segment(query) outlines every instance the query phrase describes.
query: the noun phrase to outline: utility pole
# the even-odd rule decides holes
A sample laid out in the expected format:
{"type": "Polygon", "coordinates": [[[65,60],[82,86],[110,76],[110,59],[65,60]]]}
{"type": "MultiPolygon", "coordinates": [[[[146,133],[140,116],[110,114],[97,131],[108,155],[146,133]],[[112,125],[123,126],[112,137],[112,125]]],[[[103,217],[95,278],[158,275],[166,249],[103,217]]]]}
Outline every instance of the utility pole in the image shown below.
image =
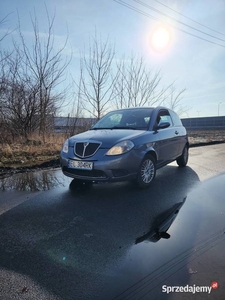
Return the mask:
{"type": "Polygon", "coordinates": [[[218,117],[220,113],[220,111],[219,113],[220,105],[224,103],[220,102],[218,104],[218,117]]]}

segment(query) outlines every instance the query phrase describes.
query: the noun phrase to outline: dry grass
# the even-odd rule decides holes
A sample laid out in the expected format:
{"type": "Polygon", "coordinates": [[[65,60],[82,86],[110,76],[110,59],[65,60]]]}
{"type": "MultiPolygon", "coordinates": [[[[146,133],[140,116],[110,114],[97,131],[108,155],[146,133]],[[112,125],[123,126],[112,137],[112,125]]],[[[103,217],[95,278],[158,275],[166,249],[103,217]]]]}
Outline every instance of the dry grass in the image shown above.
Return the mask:
{"type": "Polygon", "coordinates": [[[26,140],[18,140],[11,144],[6,143],[1,145],[0,152],[0,166],[19,166],[23,165],[24,166],[31,165],[35,164],[54,159],[59,157],[59,153],[62,147],[63,143],[67,137],[65,134],[54,134],[50,135],[46,138],[47,142],[45,142],[38,136],[33,136],[26,140]]]}
{"type": "MultiPolygon", "coordinates": [[[[62,147],[63,143],[68,136],[67,134],[56,133],[48,136],[45,142],[37,135],[32,136],[25,140],[18,140],[12,144],[4,143],[6,144],[1,144],[0,151],[0,167],[9,166],[19,167],[22,166],[30,166],[42,163],[50,160],[59,158],[59,154],[62,147]]],[[[219,141],[225,141],[225,130],[193,130],[188,132],[190,144],[206,143],[210,142],[219,141]]]]}

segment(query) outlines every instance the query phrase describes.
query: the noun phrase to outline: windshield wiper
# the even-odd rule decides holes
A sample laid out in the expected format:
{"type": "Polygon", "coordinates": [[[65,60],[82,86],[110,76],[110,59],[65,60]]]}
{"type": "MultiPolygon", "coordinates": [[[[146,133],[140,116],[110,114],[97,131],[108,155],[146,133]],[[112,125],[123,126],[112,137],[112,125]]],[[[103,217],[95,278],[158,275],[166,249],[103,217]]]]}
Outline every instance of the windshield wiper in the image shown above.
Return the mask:
{"type": "Polygon", "coordinates": [[[115,126],[110,129],[130,129],[135,130],[136,128],[135,127],[123,126],[115,126]]]}
{"type": "Polygon", "coordinates": [[[94,127],[89,129],[92,130],[99,130],[110,129],[112,128],[106,127],[95,127],[97,128],[94,127]]]}
{"type": "Polygon", "coordinates": [[[101,127],[97,128],[99,127],[89,129],[92,130],[99,130],[110,129],[108,130],[117,129],[130,129],[134,130],[137,128],[125,126],[115,126],[113,127],[101,127]]]}

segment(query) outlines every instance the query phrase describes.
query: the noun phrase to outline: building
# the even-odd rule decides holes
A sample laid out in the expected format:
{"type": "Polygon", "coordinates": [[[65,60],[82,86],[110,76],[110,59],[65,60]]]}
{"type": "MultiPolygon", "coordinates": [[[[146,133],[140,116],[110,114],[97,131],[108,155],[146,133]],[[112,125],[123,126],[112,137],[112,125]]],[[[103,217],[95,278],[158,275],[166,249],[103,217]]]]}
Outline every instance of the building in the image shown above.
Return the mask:
{"type": "Polygon", "coordinates": [[[94,124],[95,124],[97,120],[94,118],[85,118],[67,117],[55,117],[54,120],[54,128],[56,132],[70,132],[74,133],[76,130],[76,132],[80,132],[88,129],[94,124]]]}

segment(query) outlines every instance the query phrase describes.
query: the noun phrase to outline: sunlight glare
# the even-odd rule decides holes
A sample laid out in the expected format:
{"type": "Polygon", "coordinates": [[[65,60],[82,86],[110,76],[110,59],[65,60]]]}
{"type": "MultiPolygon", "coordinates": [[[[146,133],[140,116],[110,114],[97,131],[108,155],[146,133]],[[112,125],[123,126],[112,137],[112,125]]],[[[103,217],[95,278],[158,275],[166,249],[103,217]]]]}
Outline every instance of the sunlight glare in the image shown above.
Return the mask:
{"type": "Polygon", "coordinates": [[[170,31],[164,26],[160,26],[155,29],[154,30],[151,36],[151,44],[154,50],[161,52],[165,51],[168,47],[171,40],[171,38],[170,31]]]}

